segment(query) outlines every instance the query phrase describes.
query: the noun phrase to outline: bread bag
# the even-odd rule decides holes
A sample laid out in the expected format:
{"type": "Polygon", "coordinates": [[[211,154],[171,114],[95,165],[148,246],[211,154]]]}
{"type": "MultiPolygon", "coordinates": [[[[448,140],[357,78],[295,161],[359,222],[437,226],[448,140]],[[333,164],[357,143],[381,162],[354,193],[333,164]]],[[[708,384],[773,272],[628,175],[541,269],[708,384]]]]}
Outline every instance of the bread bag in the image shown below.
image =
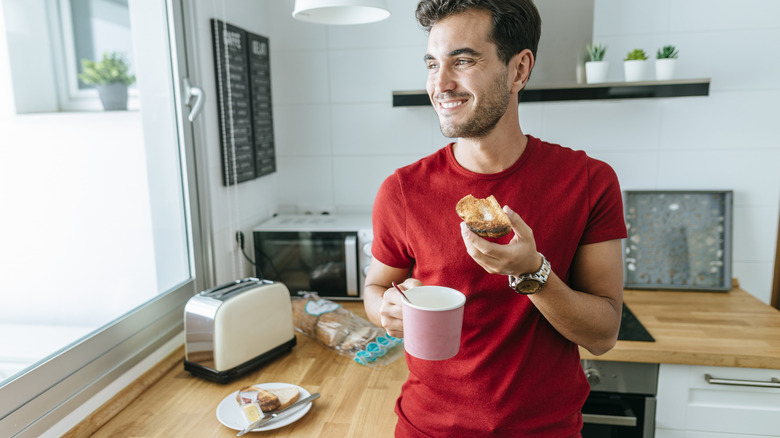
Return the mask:
{"type": "Polygon", "coordinates": [[[376,366],[386,365],[403,355],[403,348],[402,339],[397,338],[387,335],[384,329],[377,326],[346,309],[336,302],[320,298],[315,292],[306,292],[302,297],[292,297],[293,322],[295,330],[314,339],[321,345],[343,356],[348,357],[363,365],[376,366]]]}

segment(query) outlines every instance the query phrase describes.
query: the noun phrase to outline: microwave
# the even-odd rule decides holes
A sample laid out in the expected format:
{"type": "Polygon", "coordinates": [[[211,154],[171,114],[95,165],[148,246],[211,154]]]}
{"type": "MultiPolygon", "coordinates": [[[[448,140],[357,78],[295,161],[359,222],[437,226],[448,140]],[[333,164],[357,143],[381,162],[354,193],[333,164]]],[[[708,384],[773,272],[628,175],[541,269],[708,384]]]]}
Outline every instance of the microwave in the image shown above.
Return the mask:
{"type": "Polygon", "coordinates": [[[300,215],[280,214],[269,219],[253,229],[256,272],[258,278],[281,282],[287,287],[291,295],[301,295],[306,292],[316,292],[320,297],[341,300],[362,300],[365,277],[371,261],[371,245],[373,237],[370,214],[316,215],[300,215]]]}

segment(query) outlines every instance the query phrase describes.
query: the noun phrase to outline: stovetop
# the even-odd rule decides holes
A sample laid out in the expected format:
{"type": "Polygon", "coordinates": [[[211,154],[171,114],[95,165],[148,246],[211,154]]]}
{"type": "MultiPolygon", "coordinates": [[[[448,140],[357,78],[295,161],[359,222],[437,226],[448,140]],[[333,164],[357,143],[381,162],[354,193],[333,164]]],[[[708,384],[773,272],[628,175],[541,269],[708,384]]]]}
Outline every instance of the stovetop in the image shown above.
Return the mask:
{"type": "Polygon", "coordinates": [[[655,340],[626,305],[623,302],[622,317],[621,325],[618,336],[618,340],[654,342],[655,340]]]}

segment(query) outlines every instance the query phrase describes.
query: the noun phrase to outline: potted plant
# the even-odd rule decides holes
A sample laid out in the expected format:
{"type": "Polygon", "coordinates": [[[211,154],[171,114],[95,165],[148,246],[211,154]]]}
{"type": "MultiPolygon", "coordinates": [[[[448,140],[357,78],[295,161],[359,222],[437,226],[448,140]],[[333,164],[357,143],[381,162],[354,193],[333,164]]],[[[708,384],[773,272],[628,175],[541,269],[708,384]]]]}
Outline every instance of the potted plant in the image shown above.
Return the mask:
{"type": "Polygon", "coordinates": [[[669,80],[674,79],[678,54],[677,49],[672,45],[667,45],[657,50],[655,64],[656,80],[669,80]]]}
{"type": "Polygon", "coordinates": [[[635,49],[629,52],[624,60],[624,65],[625,81],[640,81],[644,79],[645,75],[647,60],[647,56],[643,49],[635,49]]]}
{"type": "Polygon", "coordinates": [[[119,52],[105,52],[101,61],[82,60],[82,72],[78,76],[83,83],[90,85],[94,85],[98,92],[105,111],[122,110],[127,110],[127,87],[135,82],[135,75],[128,75],[129,65],[124,56],[119,52]]]}
{"type": "Polygon", "coordinates": [[[607,47],[600,43],[595,45],[587,45],[586,48],[588,59],[585,64],[586,72],[586,83],[598,83],[605,82],[608,69],[608,62],[603,60],[607,47]]]}

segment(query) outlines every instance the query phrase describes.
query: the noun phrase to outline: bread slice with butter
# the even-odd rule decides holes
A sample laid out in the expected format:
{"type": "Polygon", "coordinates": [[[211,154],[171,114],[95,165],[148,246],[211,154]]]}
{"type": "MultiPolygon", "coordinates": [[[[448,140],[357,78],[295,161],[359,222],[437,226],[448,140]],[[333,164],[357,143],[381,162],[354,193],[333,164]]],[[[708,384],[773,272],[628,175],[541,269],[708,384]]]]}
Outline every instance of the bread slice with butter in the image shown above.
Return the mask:
{"type": "Polygon", "coordinates": [[[482,237],[500,237],[508,234],[511,229],[511,222],[496,199],[493,195],[483,199],[477,198],[470,194],[460,199],[456,206],[456,212],[464,221],[470,230],[482,237]]]}
{"type": "Polygon", "coordinates": [[[291,405],[296,402],[299,398],[300,392],[298,388],[294,386],[285,387],[276,389],[268,389],[268,391],[278,397],[280,404],[277,409],[283,409],[291,405]]]}
{"type": "MultiPolygon", "coordinates": [[[[255,386],[241,388],[236,396],[237,402],[242,406],[249,404],[256,403],[263,412],[267,412],[279,409],[281,402],[279,397],[275,394],[268,390],[265,390],[255,386]]],[[[297,391],[297,387],[293,389],[297,391]]]]}

